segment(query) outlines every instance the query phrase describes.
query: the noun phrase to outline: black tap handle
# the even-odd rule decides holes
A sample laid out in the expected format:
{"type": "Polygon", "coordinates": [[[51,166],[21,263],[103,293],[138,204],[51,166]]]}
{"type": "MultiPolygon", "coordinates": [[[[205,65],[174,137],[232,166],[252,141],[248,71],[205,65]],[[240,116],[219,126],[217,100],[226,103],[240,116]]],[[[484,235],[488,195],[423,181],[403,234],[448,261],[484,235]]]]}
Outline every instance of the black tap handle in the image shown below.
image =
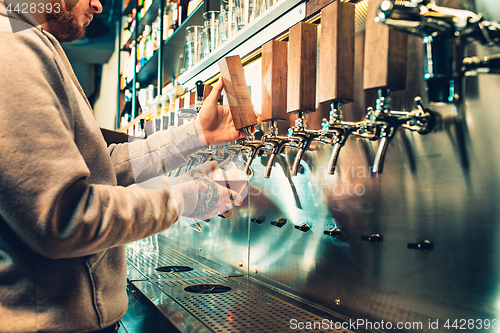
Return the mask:
{"type": "Polygon", "coordinates": [[[203,98],[204,90],[204,85],[202,81],[200,80],[195,83],[196,87],[196,93],[197,99],[201,99],[203,98]]]}

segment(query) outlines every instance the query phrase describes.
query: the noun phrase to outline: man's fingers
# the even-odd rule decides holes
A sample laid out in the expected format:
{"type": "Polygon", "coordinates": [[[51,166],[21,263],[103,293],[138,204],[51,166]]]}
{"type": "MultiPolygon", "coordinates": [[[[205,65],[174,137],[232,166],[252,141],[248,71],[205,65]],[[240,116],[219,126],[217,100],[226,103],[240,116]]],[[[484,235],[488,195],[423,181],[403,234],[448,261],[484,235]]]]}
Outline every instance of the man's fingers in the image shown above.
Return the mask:
{"type": "Polygon", "coordinates": [[[232,216],[232,210],[228,210],[224,212],[218,214],[219,217],[224,218],[230,218],[228,217],[232,216]]]}
{"type": "Polygon", "coordinates": [[[229,198],[232,204],[237,205],[235,206],[239,206],[243,203],[243,199],[244,200],[242,196],[236,192],[232,190],[228,190],[229,194],[229,198]]]}

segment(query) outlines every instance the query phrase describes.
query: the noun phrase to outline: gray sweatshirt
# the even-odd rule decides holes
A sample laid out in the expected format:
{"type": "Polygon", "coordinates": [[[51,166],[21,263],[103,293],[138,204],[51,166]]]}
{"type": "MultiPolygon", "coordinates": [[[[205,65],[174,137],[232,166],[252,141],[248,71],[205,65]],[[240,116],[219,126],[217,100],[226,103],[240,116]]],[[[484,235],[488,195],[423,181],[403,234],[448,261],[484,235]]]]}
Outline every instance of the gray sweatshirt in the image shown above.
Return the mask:
{"type": "Polygon", "coordinates": [[[0,332],[85,332],[99,330],[119,320],[127,310],[125,244],[157,233],[169,227],[182,215],[191,212],[196,204],[197,192],[194,186],[184,184],[168,187],[160,175],[185,163],[188,156],[202,147],[193,122],[178,128],[155,134],[147,140],[107,147],[89,105],[60,45],[54,37],[34,25],[31,17],[17,16],[17,24],[25,25],[25,30],[13,34],[4,1],[0,1],[0,332]],[[135,184],[156,177],[144,183],[135,184]]]}

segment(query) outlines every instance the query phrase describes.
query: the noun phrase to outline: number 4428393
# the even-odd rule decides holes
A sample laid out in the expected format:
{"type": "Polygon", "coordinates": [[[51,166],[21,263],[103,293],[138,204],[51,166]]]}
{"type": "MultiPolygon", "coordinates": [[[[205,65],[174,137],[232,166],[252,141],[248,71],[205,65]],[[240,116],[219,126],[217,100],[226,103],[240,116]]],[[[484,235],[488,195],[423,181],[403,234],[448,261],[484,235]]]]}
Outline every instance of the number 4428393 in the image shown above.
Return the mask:
{"type": "Polygon", "coordinates": [[[480,329],[489,329],[496,330],[498,326],[497,319],[489,320],[491,319],[456,319],[452,321],[448,319],[443,326],[444,328],[449,329],[461,330],[480,329]]]}
{"type": "Polygon", "coordinates": [[[45,3],[39,2],[41,3],[23,3],[21,4],[17,3],[13,9],[11,3],[6,7],[6,11],[10,14],[10,13],[15,12],[19,14],[34,14],[39,13],[37,14],[54,13],[60,13],[61,9],[61,4],[57,3],[53,4],[49,2],[45,3]]]}

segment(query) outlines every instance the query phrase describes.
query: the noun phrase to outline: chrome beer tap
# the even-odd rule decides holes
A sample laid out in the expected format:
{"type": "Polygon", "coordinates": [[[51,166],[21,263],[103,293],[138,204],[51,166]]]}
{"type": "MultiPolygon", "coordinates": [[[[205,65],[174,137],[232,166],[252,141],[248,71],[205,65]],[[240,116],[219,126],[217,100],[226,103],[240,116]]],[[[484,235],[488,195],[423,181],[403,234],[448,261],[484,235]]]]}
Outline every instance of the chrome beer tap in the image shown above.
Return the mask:
{"type": "Polygon", "coordinates": [[[277,156],[281,154],[284,148],[289,145],[289,137],[279,136],[278,133],[278,120],[271,120],[267,135],[263,136],[262,140],[264,144],[265,148],[265,152],[269,153],[269,158],[266,167],[264,175],[265,178],[269,178],[271,173],[272,168],[275,160],[277,156]]]}
{"type": "Polygon", "coordinates": [[[343,102],[332,102],[331,105],[330,119],[328,120],[324,117],[322,124],[322,130],[319,138],[320,142],[333,145],[332,153],[327,168],[328,174],[334,174],[336,167],[340,151],[345,144],[350,134],[358,130],[358,123],[343,121],[343,117],[341,107],[343,102]]]}
{"type": "Polygon", "coordinates": [[[240,151],[248,151],[248,155],[246,165],[244,171],[248,173],[248,171],[252,163],[259,154],[263,152],[264,145],[261,140],[256,140],[253,133],[247,134],[247,136],[243,139],[238,140],[240,147],[240,151]]]}
{"type": "Polygon", "coordinates": [[[475,57],[465,58],[466,45],[476,42],[489,46],[500,45],[500,23],[487,21],[480,15],[470,11],[437,6],[433,0],[415,0],[396,4],[388,0],[383,0],[380,5],[375,20],[402,31],[423,37],[425,62],[424,63],[424,76],[428,86],[429,102],[460,103],[463,97],[464,78],[466,72],[485,73],[500,73],[500,65],[499,56],[492,56],[481,59],[475,57]]]}
{"type": "Polygon", "coordinates": [[[398,128],[402,126],[423,134],[428,132],[433,128],[432,113],[424,109],[417,97],[417,110],[409,112],[403,111],[393,111],[391,104],[391,91],[406,89],[406,71],[407,51],[408,47],[406,34],[388,27],[376,22],[379,6],[386,0],[371,0],[368,7],[365,45],[364,80],[363,84],[365,90],[377,89],[378,95],[375,109],[369,108],[364,123],[359,130],[353,133],[371,140],[378,139],[379,145],[372,168],[373,173],[382,173],[388,145],[394,136],[398,128]]]}
{"type": "Polygon", "coordinates": [[[328,174],[334,174],[340,151],[346,142],[350,134],[358,129],[357,123],[343,121],[342,105],[354,100],[354,63],[355,5],[351,3],[336,1],[321,10],[322,30],[320,40],[319,99],[320,103],[329,104],[331,108],[329,119],[324,118],[322,124],[322,130],[318,139],[322,143],[334,145],[328,165],[328,174]]]}
{"type": "Polygon", "coordinates": [[[291,170],[291,174],[296,177],[298,170],[298,168],[305,152],[309,148],[312,141],[317,138],[321,135],[321,131],[317,130],[310,130],[306,129],[306,125],[305,112],[300,112],[300,110],[297,114],[297,118],[295,122],[295,126],[288,130],[288,145],[293,148],[297,149],[297,153],[294,160],[291,170]]]}
{"type": "Polygon", "coordinates": [[[463,169],[467,173],[470,165],[466,141],[467,132],[466,128],[465,81],[466,75],[474,75],[480,73],[500,74],[500,55],[489,56],[481,59],[477,57],[465,57],[467,45],[476,42],[488,46],[500,45],[500,24],[486,20],[480,15],[470,11],[437,6],[433,0],[415,0],[408,2],[400,3],[384,0],[380,5],[375,19],[380,22],[399,30],[422,37],[424,48],[424,78],[427,84],[427,91],[429,102],[452,104],[454,109],[453,121],[457,147],[463,169]]]}
{"type": "Polygon", "coordinates": [[[427,134],[432,130],[436,122],[434,114],[429,110],[424,108],[420,97],[416,97],[415,100],[417,107],[414,111],[395,111],[391,110],[391,104],[390,91],[387,89],[379,89],[376,105],[376,109],[368,108],[365,122],[361,124],[362,132],[357,131],[357,135],[367,138],[371,140],[379,139],[380,143],[373,163],[372,172],[377,173],[382,173],[388,145],[394,136],[399,127],[418,132],[420,134],[427,134]]]}
{"type": "Polygon", "coordinates": [[[177,112],[178,117],[181,119],[192,119],[196,118],[202,106],[204,98],[204,88],[205,86],[202,81],[198,81],[195,83],[196,87],[196,99],[194,104],[194,108],[180,108],[177,112]]]}
{"type": "Polygon", "coordinates": [[[291,171],[292,176],[296,176],[301,161],[305,152],[309,147],[312,141],[321,135],[320,130],[310,130],[306,129],[306,113],[314,112],[316,108],[316,74],[317,52],[317,25],[309,23],[301,22],[289,29],[289,44],[294,46],[289,48],[288,61],[287,112],[297,114],[297,118],[293,127],[288,130],[289,146],[298,150],[294,160],[291,171]]]}
{"type": "Polygon", "coordinates": [[[252,162],[260,149],[261,144],[255,140],[252,133],[252,129],[257,123],[257,121],[251,99],[250,92],[246,83],[240,56],[230,56],[222,59],[218,64],[226,93],[230,110],[236,130],[241,130],[245,132],[245,138],[241,140],[241,149],[249,149],[251,152],[244,171],[248,171],[252,162]]]}
{"type": "Polygon", "coordinates": [[[278,132],[278,122],[287,120],[287,115],[286,111],[287,103],[287,70],[288,42],[272,40],[262,46],[262,107],[261,120],[268,123],[267,133],[262,138],[262,142],[264,146],[263,152],[267,153],[269,157],[264,174],[264,178],[269,178],[276,158],[288,144],[289,140],[287,136],[280,136],[278,132]]]}

